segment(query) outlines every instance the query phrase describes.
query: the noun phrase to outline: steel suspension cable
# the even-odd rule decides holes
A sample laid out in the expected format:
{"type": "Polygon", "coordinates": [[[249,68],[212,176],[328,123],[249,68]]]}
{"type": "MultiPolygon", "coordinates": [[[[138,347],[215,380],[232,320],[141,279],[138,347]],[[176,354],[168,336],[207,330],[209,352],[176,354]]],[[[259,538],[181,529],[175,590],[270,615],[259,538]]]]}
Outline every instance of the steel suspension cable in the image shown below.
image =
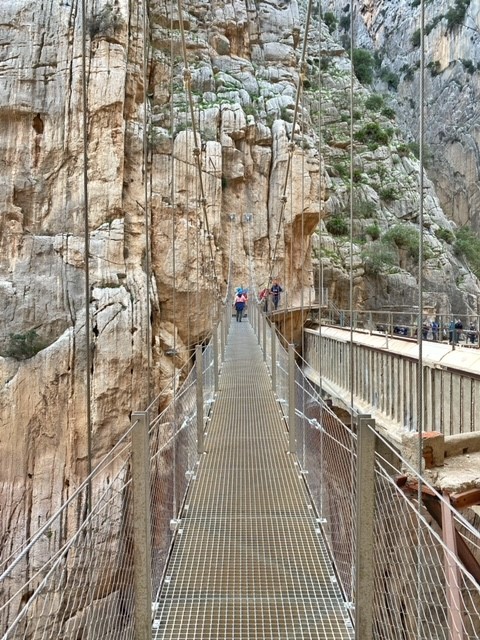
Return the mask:
{"type": "Polygon", "coordinates": [[[353,237],[353,196],[354,174],[353,132],[354,112],[354,105],[353,101],[354,91],[354,69],[353,65],[354,55],[354,0],[350,0],[350,15],[351,19],[350,24],[350,87],[349,119],[350,155],[350,169],[349,180],[350,184],[349,213],[349,243],[350,247],[349,264],[349,293],[350,335],[349,366],[350,388],[350,410],[353,419],[354,409],[354,356],[353,347],[354,343],[353,336],[353,237]]]}
{"type": "MultiPolygon", "coordinates": [[[[301,126],[302,136],[302,142],[301,169],[302,176],[301,185],[301,253],[302,257],[300,274],[301,278],[300,302],[300,306],[302,322],[301,347],[302,354],[304,349],[303,329],[303,325],[305,274],[305,201],[305,149],[306,145],[305,132],[305,119],[302,118],[301,126]]],[[[301,100],[302,114],[305,114],[305,106],[303,84],[301,90],[301,100]]]]}
{"type": "MultiPolygon", "coordinates": [[[[91,375],[92,363],[91,340],[90,299],[90,286],[89,265],[90,249],[89,226],[89,200],[88,177],[88,97],[87,92],[88,88],[87,77],[87,26],[86,5],[86,0],[82,0],[82,62],[81,66],[82,82],[82,103],[83,115],[82,119],[83,135],[82,147],[83,151],[83,188],[84,210],[84,271],[85,285],[84,289],[85,299],[85,334],[86,364],[85,379],[87,444],[87,476],[90,477],[92,470],[92,422],[91,399],[91,375]]],[[[87,511],[91,510],[91,483],[87,489],[87,511]]]]}
{"type": "MultiPolygon", "coordinates": [[[[173,307],[172,312],[173,317],[172,372],[172,378],[171,383],[172,389],[173,431],[174,439],[176,434],[176,368],[175,364],[176,352],[176,252],[175,248],[176,232],[176,183],[175,178],[176,174],[175,169],[174,138],[174,120],[173,116],[174,80],[173,66],[174,56],[174,40],[172,36],[170,44],[170,67],[171,71],[170,80],[170,101],[172,152],[170,159],[170,169],[171,173],[170,186],[171,217],[172,227],[172,303],[173,307]]],[[[172,481],[173,485],[172,494],[172,518],[175,519],[177,514],[177,481],[176,474],[174,471],[172,481]]],[[[177,453],[176,446],[172,446],[172,461],[173,469],[176,470],[176,463],[177,453]]],[[[173,8],[174,2],[171,0],[171,16],[170,29],[173,34],[173,19],[174,13],[173,8]]]]}
{"type": "Polygon", "coordinates": [[[419,271],[418,296],[417,339],[419,353],[417,375],[417,426],[419,437],[418,463],[420,471],[423,458],[422,436],[423,428],[423,413],[421,409],[423,405],[423,379],[422,370],[423,350],[422,331],[421,331],[423,320],[423,300],[424,296],[423,285],[423,273],[424,251],[423,243],[424,211],[424,115],[425,88],[424,84],[425,62],[425,9],[424,0],[421,0],[420,9],[421,20],[420,35],[420,52],[419,121],[419,190],[420,194],[419,201],[419,260],[418,267],[419,271]]]}
{"type": "Polygon", "coordinates": [[[201,301],[200,298],[200,245],[201,223],[201,215],[199,209],[199,194],[198,173],[197,171],[195,182],[195,186],[196,196],[195,200],[196,212],[196,293],[196,304],[195,308],[199,310],[201,301]]]}
{"type": "Polygon", "coordinates": [[[184,69],[184,82],[188,95],[188,105],[189,107],[195,146],[193,152],[196,164],[200,190],[203,217],[207,234],[215,289],[216,297],[220,298],[218,277],[216,271],[215,260],[212,245],[213,235],[210,231],[207,209],[207,201],[203,182],[201,156],[201,145],[200,136],[197,131],[194,114],[194,109],[191,88],[191,78],[192,76],[188,61],[183,18],[183,11],[182,0],[178,0],[177,4],[178,8],[178,17],[180,29],[184,69]]]}
{"type": "Polygon", "coordinates": [[[417,559],[418,563],[417,580],[417,636],[418,640],[422,638],[422,629],[423,575],[424,562],[423,555],[423,532],[420,522],[423,501],[422,496],[423,483],[422,478],[423,448],[423,399],[424,395],[423,382],[423,346],[422,342],[423,336],[422,328],[423,322],[423,264],[424,260],[423,241],[423,231],[424,223],[423,219],[424,207],[423,203],[424,193],[424,113],[425,91],[424,81],[425,67],[425,0],[420,1],[420,41],[419,116],[419,224],[418,297],[417,332],[418,353],[417,376],[417,419],[418,441],[418,483],[417,504],[419,519],[417,538],[418,542],[417,559]]]}
{"type": "Polygon", "coordinates": [[[222,301],[224,305],[226,305],[229,297],[230,292],[232,285],[232,274],[233,252],[233,233],[230,233],[229,244],[229,259],[228,264],[227,283],[225,296],[222,301]]]}
{"type": "Polygon", "coordinates": [[[271,263],[269,275],[269,281],[272,280],[278,248],[279,239],[281,235],[280,232],[284,218],[285,207],[287,200],[286,192],[288,187],[294,148],[295,148],[294,140],[300,96],[300,92],[303,82],[305,76],[307,47],[308,36],[312,9],[312,0],[308,0],[307,11],[304,29],[304,33],[301,56],[299,66],[298,81],[290,140],[288,146],[288,153],[287,164],[281,198],[281,207],[275,240],[274,249],[271,258],[271,263]]]}
{"type": "MultiPolygon", "coordinates": [[[[319,53],[318,58],[319,62],[318,73],[318,131],[319,169],[318,206],[318,221],[317,225],[318,231],[318,299],[319,309],[318,313],[319,349],[318,368],[320,397],[322,392],[323,378],[322,329],[323,277],[322,238],[322,212],[323,208],[322,193],[322,181],[323,177],[322,168],[323,164],[322,125],[322,110],[323,106],[322,97],[322,85],[323,81],[322,70],[322,26],[321,5],[319,2],[318,7],[318,41],[319,53]]],[[[320,463],[321,467],[320,474],[322,486],[324,483],[324,437],[322,428],[320,434],[320,463]]],[[[319,507],[320,515],[320,519],[324,517],[323,491],[320,491],[320,503],[319,507]]],[[[320,424],[323,425],[324,402],[320,402],[320,412],[319,416],[320,424]]]]}
{"type": "MultiPolygon", "coordinates": [[[[214,294],[214,312],[210,314],[209,313],[210,329],[211,334],[213,334],[214,327],[216,324],[219,312],[219,305],[221,298],[218,288],[215,288],[216,275],[215,268],[215,262],[211,252],[212,250],[212,240],[214,240],[214,234],[207,231],[206,235],[206,239],[208,242],[210,253],[210,257],[209,261],[212,266],[212,270],[211,273],[213,278],[212,291],[214,294]]],[[[217,191],[214,189],[212,194],[211,207],[213,211],[216,211],[216,201],[217,191]]],[[[200,127],[200,121],[199,123],[199,129],[200,127]]]]}
{"type": "MultiPolygon", "coordinates": [[[[247,229],[248,255],[249,286],[248,288],[249,300],[252,296],[252,301],[257,298],[257,290],[256,279],[254,276],[254,271],[252,253],[252,244],[251,231],[252,221],[250,217],[246,217],[247,229]]],[[[246,215],[249,216],[249,214],[246,215]]]]}
{"type": "MultiPolygon", "coordinates": [[[[190,236],[190,182],[189,157],[189,136],[186,134],[185,165],[186,176],[185,185],[186,193],[185,191],[186,203],[185,211],[186,217],[186,238],[187,260],[187,285],[186,287],[187,309],[190,310],[190,236]]],[[[187,337],[186,343],[189,348],[190,343],[191,329],[191,314],[187,312],[187,337]]]]}
{"type": "MultiPolygon", "coordinates": [[[[304,298],[305,276],[305,258],[306,260],[305,245],[304,213],[305,207],[305,149],[306,145],[305,132],[305,118],[302,116],[301,129],[302,146],[301,165],[301,171],[302,175],[301,184],[301,256],[300,279],[301,283],[300,296],[300,308],[301,326],[300,343],[299,348],[303,357],[304,351],[304,298]]],[[[303,467],[306,455],[306,437],[305,430],[302,430],[301,456],[303,467]]],[[[305,416],[306,409],[306,396],[303,392],[301,396],[302,406],[302,411],[305,416]]],[[[305,108],[303,84],[301,90],[301,100],[302,114],[305,114],[305,108]]]]}
{"type": "Polygon", "coordinates": [[[148,142],[149,124],[148,93],[148,72],[149,50],[149,39],[148,0],[143,0],[143,82],[143,103],[144,107],[143,112],[144,127],[143,134],[143,163],[144,201],[145,239],[145,260],[146,282],[146,334],[147,356],[147,404],[150,404],[151,398],[151,371],[152,367],[151,340],[151,305],[150,301],[151,293],[151,266],[150,253],[151,249],[150,236],[150,222],[149,218],[151,207],[151,193],[149,198],[148,161],[148,155],[149,147],[148,142]]]}
{"type": "MultiPolygon", "coordinates": [[[[350,119],[349,124],[350,152],[350,174],[349,178],[350,184],[349,213],[350,228],[349,231],[349,246],[350,250],[349,261],[349,304],[350,324],[349,373],[350,399],[350,429],[353,435],[354,409],[354,366],[353,305],[354,304],[353,297],[353,187],[354,183],[353,179],[354,147],[353,127],[354,115],[354,104],[353,100],[354,92],[354,68],[353,64],[354,56],[354,0],[350,0],[350,15],[351,19],[350,40],[350,80],[349,113],[350,119]]],[[[350,439],[352,450],[350,460],[350,478],[352,489],[356,486],[355,482],[356,474],[354,447],[355,447],[354,438],[350,439]]],[[[353,596],[355,603],[357,599],[356,588],[356,577],[352,571],[350,592],[353,596]]],[[[353,524],[356,520],[357,509],[356,498],[354,494],[351,504],[351,516],[353,524]]],[[[356,550],[356,528],[352,526],[352,548],[356,550]]]]}
{"type": "MultiPolygon", "coordinates": [[[[291,225],[290,252],[290,263],[289,267],[290,277],[290,284],[292,284],[294,275],[293,252],[293,233],[294,229],[293,222],[294,218],[293,195],[293,176],[290,170],[289,184],[290,196],[289,200],[290,202],[290,218],[292,222],[291,225]]],[[[293,321],[292,323],[293,313],[292,303],[290,299],[289,303],[290,311],[290,343],[294,344],[293,333],[293,321]]],[[[286,264],[287,260],[285,254],[284,263],[284,287],[287,280],[286,264]]],[[[284,241],[284,252],[286,255],[286,244],[284,241]]],[[[285,297],[284,302],[285,304],[285,297]]]]}

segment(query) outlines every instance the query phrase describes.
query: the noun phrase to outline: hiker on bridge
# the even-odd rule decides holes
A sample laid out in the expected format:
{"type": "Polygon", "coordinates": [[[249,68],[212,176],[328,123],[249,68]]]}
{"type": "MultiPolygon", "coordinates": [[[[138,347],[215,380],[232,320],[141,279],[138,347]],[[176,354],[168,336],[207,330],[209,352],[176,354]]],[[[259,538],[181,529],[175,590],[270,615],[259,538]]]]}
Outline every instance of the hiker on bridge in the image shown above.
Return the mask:
{"type": "Polygon", "coordinates": [[[236,312],[236,321],[241,322],[242,320],[243,312],[245,308],[247,300],[246,296],[241,289],[237,289],[237,292],[235,297],[234,304],[236,312]]]}
{"type": "Polygon", "coordinates": [[[260,302],[264,302],[264,310],[266,314],[268,311],[268,302],[270,293],[270,289],[266,286],[265,289],[264,287],[260,293],[259,298],[260,302]]]}
{"type": "Polygon", "coordinates": [[[280,302],[280,295],[283,290],[279,283],[277,279],[274,279],[273,282],[270,292],[271,292],[274,306],[274,309],[277,310],[279,302],[280,302]]]}

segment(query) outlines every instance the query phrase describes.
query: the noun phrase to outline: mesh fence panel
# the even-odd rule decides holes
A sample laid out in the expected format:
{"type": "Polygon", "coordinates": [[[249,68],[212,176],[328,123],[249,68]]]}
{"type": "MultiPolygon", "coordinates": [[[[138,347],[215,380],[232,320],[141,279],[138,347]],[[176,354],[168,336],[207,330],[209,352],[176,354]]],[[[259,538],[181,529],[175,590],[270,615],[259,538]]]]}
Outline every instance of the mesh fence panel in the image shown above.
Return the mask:
{"type": "MultiPolygon", "coordinates": [[[[480,585],[443,540],[441,528],[426,506],[424,496],[420,510],[416,498],[395,483],[399,471],[377,453],[375,472],[374,545],[374,586],[373,637],[377,640],[399,640],[422,638],[449,640],[453,637],[471,640],[480,638],[480,585]],[[455,568],[453,575],[446,570],[448,563],[455,568]]],[[[319,397],[318,393],[297,366],[295,374],[297,456],[318,513],[336,571],[347,599],[355,603],[356,505],[357,444],[355,433],[340,420],[319,397]]],[[[477,567],[480,559],[480,533],[448,504],[458,533],[477,567]]],[[[408,470],[414,485],[425,481],[412,469],[408,470]]],[[[440,501],[441,497],[429,486],[427,494],[433,494],[433,500],[440,501]]]]}
{"type": "MultiPolygon", "coordinates": [[[[453,637],[461,637],[466,640],[477,638],[480,630],[480,587],[443,541],[441,530],[423,505],[418,510],[418,502],[405,494],[377,462],[376,476],[375,541],[375,582],[374,591],[375,613],[375,637],[401,640],[406,637],[427,637],[436,640],[448,640],[453,637]],[[454,566],[456,575],[452,581],[446,570],[447,562],[454,566]],[[455,602],[455,590],[459,599],[455,602]]],[[[475,545],[479,539],[478,533],[474,533],[475,545]]]]}
{"type": "Polygon", "coordinates": [[[110,456],[98,472],[51,521],[41,534],[1,576],[2,603],[0,607],[0,621],[4,639],[84,638],[89,640],[118,638],[125,639],[133,637],[132,508],[130,489],[129,449],[110,456]],[[89,486],[91,487],[92,505],[88,510],[89,486]]]}
{"type": "Polygon", "coordinates": [[[288,416],[289,399],[288,396],[289,391],[288,372],[289,365],[288,360],[288,352],[283,347],[277,339],[276,360],[276,394],[278,399],[281,404],[284,415],[288,416]]]}
{"type": "Polygon", "coordinates": [[[197,431],[196,418],[196,388],[197,370],[194,366],[182,387],[175,395],[175,400],[150,426],[151,486],[152,567],[152,589],[154,594],[159,589],[174,531],[174,524],[181,508],[184,495],[197,461],[196,444],[197,431]]]}
{"type": "Polygon", "coordinates": [[[321,400],[313,387],[297,365],[295,371],[295,388],[297,444],[297,457],[302,468],[325,535],[326,541],[335,564],[338,577],[347,600],[353,601],[353,569],[355,557],[355,501],[356,447],[356,438],[349,428],[344,425],[321,400]]]}
{"type": "Polygon", "coordinates": [[[265,326],[266,324],[265,335],[266,340],[265,345],[266,363],[271,374],[273,365],[272,358],[272,330],[271,326],[267,321],[265,315],[262,314],[262,321],[265,326]]]}
{"type": "MultiPolygon", "coordinates": [[[[0,626],[3,640],[17,639],[36,640],[81,638],[85,640],[127,640],[134,635],[133,515],[131,469],[131,443],[129,430],[118,445],[104,459],[91,476],[49,522],[16,554],[1,558],[0,595],[0,626]]],[[[197,448],[196,392],[197,370],[194,366],[166,410],[149,424],[152,545],[152,593],[159,589],[172,540],[175,520],[179,513],[198,461],[197,448]]],[[[214,399],[214,380],[213,347],[210,343],[203,352],[203,409],[206,420],[214,399]]]]}

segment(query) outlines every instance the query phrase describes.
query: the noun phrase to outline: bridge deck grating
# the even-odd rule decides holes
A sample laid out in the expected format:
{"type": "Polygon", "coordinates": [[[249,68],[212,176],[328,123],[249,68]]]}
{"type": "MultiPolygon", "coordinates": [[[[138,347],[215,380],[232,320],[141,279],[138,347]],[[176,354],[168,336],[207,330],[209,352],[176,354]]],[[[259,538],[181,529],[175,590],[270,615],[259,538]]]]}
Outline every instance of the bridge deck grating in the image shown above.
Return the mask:
{"type": "Polygon", "coordinates": [[[152,636],[155,640],[204,639],[242,640],[345,639],[353,637],[348,616],[308,495],[294,459],[288,452],[288,439],[280,409],[271,388],[271,382],[252,328],[246,321],[231,326],[219,383],[219,389],[205,443],[206,451],[187,499],[164,583],[157,603],[152,636]]]}

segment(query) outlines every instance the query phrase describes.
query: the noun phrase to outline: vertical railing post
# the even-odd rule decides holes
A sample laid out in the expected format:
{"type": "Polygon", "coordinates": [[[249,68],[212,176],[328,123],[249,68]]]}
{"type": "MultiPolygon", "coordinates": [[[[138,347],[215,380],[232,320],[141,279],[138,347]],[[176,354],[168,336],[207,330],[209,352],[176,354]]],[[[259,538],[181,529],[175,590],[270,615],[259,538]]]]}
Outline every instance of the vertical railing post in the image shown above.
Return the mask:
{"type": "Polygon", "coordinates": [[[150,460],[148,427],[149,423],[148,412],[132,412],[132,483],[133,505],[133,544],[134,566],[134,629],[134,640],[143,640],[151,637],[152,629],[152,586],[151,563],[151,522],[150,499],[150,460]]]}
{"type": "Polygon", "coordinates": [[[214,379],[214,393],[218,392],[219,369],[218,334],[218,324],[213,329],[213,334],[212,338],[213,346],[213,357],[214,379]]]}
{"type": "Polygon", "coordinates": [[[226,345],[228,337],[228,332],[230,327],[231,319],[231,315],[232,311],[231,306],[231,301],[227,301],[225,312],[224,336],[224,345],[226,345]]]}
{"type": "Polygon", "coordinates": [[[262,327],[263,357],[263,361],[266,362],[267,356],[267,340],[266,336],[267,332],[267,322],[266,317],[262,314],[259,313],[260,319],[261,317],[262,327]]]}
{"type": "Polygon", "coordinates": [[[356,481],[357,498],[356,511],[356,566],[355,585],[355,640],[373,640],[373,607],[374,585],[374,523],[375,501],[375,475],[374,471],[375,455],[375,433],[374,429],[375,421],[368,415],[359,415],[357,426],[357,458],[356,481]]]}
{"type": "Polygon", "coordinates": [[[296,434],[295,391],[295,352],[293,344],[289,344],[288,347],[288,398],[289,406],[288,413],[289,417],[288,421],[289,425],[289,450],[292,454],[296,452],[296,434]]]}
{"type": "Polygon", "coordinates": [[[204,448],[204,409],[203,386],[203,354],[201,345],[196,345],[196,369],[197,373],[196,386],[196,398],[197,420],[197,453],[202,456],[204,448]]]}
{"type": "Polygon", "coordinates": [[[272,385],[272,389],[275,394],[277,393],[277,381],[276,344],[276,332],[275,323],[271,322],[271,369],[272,385]]]}
{"type": "Polygon", "coordinates": [[[226,343],[225,335],[226,337],[225,331],[226,315],[224,312],[221,316],[220,327],[220,343],[221,341],[220,354],[221,362],[223,362],[225,357],[225,341],[226,343]]]}

